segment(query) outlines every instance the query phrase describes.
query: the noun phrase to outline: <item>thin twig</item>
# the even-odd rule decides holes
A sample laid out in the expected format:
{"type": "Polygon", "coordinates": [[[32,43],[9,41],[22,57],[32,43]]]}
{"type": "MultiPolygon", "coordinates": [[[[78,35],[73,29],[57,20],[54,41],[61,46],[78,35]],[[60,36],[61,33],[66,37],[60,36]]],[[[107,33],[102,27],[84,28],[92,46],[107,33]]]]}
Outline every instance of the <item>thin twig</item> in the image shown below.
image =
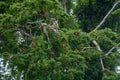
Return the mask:
{"type": "Polygon", "coordinates": [[[19,28],[17,28],[18,32],[19,30],[20,32],[25,34],[26,36],[31,37],[33,36],[23,30],[19,28]]]}
{"type": "Polygon", "coordinates": [[[38,24],[36,23],[40,24],[44,21],[43,20],[39,20],[39,21],[32,22],[28,22],[28,24],[38,24]]]}

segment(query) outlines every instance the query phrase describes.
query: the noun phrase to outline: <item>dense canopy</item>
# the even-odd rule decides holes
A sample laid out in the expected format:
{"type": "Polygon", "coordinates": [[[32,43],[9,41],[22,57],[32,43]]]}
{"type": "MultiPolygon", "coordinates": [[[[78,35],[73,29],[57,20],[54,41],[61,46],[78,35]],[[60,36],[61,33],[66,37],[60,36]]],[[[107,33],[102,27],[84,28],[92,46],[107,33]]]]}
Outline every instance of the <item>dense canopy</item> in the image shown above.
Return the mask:
{"type": "Polygon", "coordinates": [[[119,61],[120,55],[120,26],[120,0],[0,0],[0,80],[120,80],[119,73],[116,72],[116,67],[120,65],[119,61]],[[103,19],[105,22],[101,23],[103,19]],[[94,29],[98,26],[98,29],[94,29]]]}

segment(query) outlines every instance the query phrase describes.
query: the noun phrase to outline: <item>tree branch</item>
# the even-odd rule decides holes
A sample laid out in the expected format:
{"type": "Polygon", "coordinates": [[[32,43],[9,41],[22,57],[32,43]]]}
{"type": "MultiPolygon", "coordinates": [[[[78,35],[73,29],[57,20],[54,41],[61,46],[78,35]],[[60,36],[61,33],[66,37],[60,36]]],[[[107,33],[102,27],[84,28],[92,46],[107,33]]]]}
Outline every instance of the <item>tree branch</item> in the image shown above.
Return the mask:
{"type": "Polygon", "coordinates": [[[98,51],[102,52],[101,48],[100,47],[96,41],[94,39],[93,42],[96,46],[98,50],[98,51]]]}
{"type": "MultiPolygon", "coordinates": [[[[110,55],[110,54],[115,48],[116,47],[112,47],[105,55],[107,56],[110,55]]],[[[119,42],[117,45],[118,47],[120,44],[119,42]]]]}
{"type": "MultiPolygon", "coordinates": [[[[46,30],[45,26],[49,26],[49,25],[45,23],[41,23],[44,21],[42,20],[38,21],[32,22],[28,22],[28,24],[40,24],[40,27],[39,27],[47,40],[49,43],[49,36],[46,30]]],[[[33,34],[36,35],[36,34],[37,33],[33,34]]],[[[28,35],[28,34],[27,33],[27,35],[28,35]]]]}
{"type": "Polygon", "coordinates": [[[117,1],[109,11],[105,16],[103,19],[97,26],[93,31],[95,31],[101,27],[108,17],[112,12],[115,8],[120,2],[120,0],[118,1],[117,1]]]}
{"type": "Polygon", "coordinates": [[[17,28],[17,30],[29,37],[31,37],[33,36],[29,34],[23,30],[19,28],[17,28]]]}
{"type": "Polygon", "coordinates": [[[28,22],[28,24],[40,24],[44,21],[43,20],[39,20],[39,21],[32,22],[28,22]]]}
{"type": "Polygon", "coordinates": [[[96,47],[87,46],[89,47],[79,47],[83,49],[82,50],[94,48],[96,47]]]}
{"type": "Polygon", "coordinates": [[[100,61],[102,68],[102,70],[105,70],[102,58],[100,55],[100,61]]]}
{"type": "MultiPolygon", "coordinates": [[[[98,51],[102,52],[101,48],[100,47],[96,41],[94,39],[93,41],[94,46],[95,45],[98,50],[98,51]]],[[[102,68],[102,70],[106,69],[104,67],[103,61],[101,55],[100,57],[100,61],[102,68]]]]}
{"type": "Polygon", "coordinates": [[[49,36],[47,31],[46,30],[45,26],[47,26],[47,24],[46,23],[42,23],[40,29],[41,27],[41,30],[48,42],[49,42],[49,36]]]}

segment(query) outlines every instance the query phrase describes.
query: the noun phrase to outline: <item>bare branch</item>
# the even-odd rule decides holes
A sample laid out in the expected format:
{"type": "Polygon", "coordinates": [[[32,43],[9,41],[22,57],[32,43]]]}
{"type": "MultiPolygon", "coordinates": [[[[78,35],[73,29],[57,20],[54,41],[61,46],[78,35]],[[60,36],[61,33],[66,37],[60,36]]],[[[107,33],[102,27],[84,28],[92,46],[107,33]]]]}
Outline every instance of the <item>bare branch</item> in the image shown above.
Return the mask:
{"type": "Polygon", "coordinates": [[[46,23],[42,23],[40,27],[42,32],[43,32],[43,33],[45,37],[48,41],[49,43],[49,36],[47,31],[46,30],[45,26],[47,26],[47,24],[46,23]]]}
{"type": "Polygon", "coordinates": [[[23,30],[19,28],[17,28],[17,30],[29,37],[31,37],[33,36],[23,30]]]}
{"type": "Polygon", "coordinates": [[[96,41],[94,39],[93,42],[96,46],[99,51],[102,52],[101,48],[100,47],[96,41]]]}
{"type": "MultiPolygon", "coordinates": [[[[41,21],[29,22],[27,23],[30,24],[40,24],[40,27],[39,27],[47,40],[49,41],[49,36],[47,31],[46,30],[46,26],[50,26],[48,24],[44,23],[41,22],[44,20],[39,20],[41,21]]],[[[36,33],[35,34],[36,36],[36,33]]]]}
{"type": "Polygon", "coordinates": [[[100,55],[100,61],[102,68],[102,70],[105,70],[102,58],[100,55]]]}
{"type": "MultiPolygon", "coordinates": [[[[98,49],[98,51],[102,52],[102,51],[100,47],[96,41],[94,39],[93,42],[95,46],[96,44],[96,48],[98,49]]],[[[100,57],[100,61],[102,68],[102,70],[106,69],[104,67],[103,61],[101,55],[100,57]]]]}
{"type": "Polygon", "coordinates": [[[100,28],[106,20],[108,17],[112,12],[115,8],[120,2],[120,0],[116,2],[106,15],[103,19],[97,26],[93,31],[94,31],[100,28]]]}
{"type": "MultiPolygon", "coordinates": [[[[107,56],[110,55],[110,54],[115,48],[116,47],[112,47],[105,55],[107,56]]],[[[119,42],[117,45],[118,47],[120,44],[119,42]]]]}

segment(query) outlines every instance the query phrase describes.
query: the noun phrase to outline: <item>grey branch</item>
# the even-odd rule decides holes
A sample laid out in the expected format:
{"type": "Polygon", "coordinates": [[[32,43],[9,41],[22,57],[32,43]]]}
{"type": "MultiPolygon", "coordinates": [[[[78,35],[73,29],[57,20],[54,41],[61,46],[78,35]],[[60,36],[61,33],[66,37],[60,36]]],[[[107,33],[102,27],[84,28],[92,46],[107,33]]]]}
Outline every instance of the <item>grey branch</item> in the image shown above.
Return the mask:
{"type": "Polygon", "coordinates": [[[100,47],[96,41],[94,39],[93,42],[96,46],[99,51],[102,52],[101,48],[100,47]]]}
{"type": "Polygon", "coordinates": [[[94,31],[100,28],[106,20],[108,17],[112,12],[115,8],[120,2],[120,0],[116,2],[106,15],[103,19],[97,26],[93,31],[94,31]]]}
{"type": "MultiPolygon", "coordinates": [[[[98,50],[98,51],[102,52],[101,48],[100,47],[96,41],[94,39],[93,41],[94,46],[95,45],[98,50]]],[[[102,68],[102,70],[106,69],[104,67],[103,61],[101,55],[100,57],[100,61],[102,68]]]]}
{"type": "MultiPolygon", "coordinates": [[[[115,48],[116,47],[112,47],[105,55],[107,56],[110,55],[110,54],[115,48]]],[[[118,47],[120,44],[119,42],[117,45],[118,47]]]]}
{"type": "Polygon", "coordinates": [[[105,70],[102,58],[100,55],[100,61],[102,68],[102,70],[105,70]]]}

